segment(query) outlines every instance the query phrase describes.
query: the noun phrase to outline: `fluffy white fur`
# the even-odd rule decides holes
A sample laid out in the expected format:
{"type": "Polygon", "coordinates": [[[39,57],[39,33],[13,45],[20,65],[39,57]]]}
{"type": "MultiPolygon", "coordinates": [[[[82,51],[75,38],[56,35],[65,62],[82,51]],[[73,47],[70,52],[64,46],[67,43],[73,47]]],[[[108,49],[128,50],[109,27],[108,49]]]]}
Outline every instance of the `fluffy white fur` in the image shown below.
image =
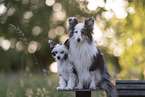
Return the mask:
{"type": "MultiPolygon", "coordinates": [[[[63,89],[70,90],[74,89],[75,85],[76,75],[73,73],[74,67],[71,61],[70,62],[70,58],[71,57],[67,56],[67,58],[65,58],[66,53],[67,55],[69,54],[69,51],[67,47],[63,44],[56,44],[53,49],[52,52],[54,54],[53,56],[57,62],[58,71],[59,77],[60,75],[59,87],[57,87],[57,90],[61,90],[63,89]],[[60,57],[58,60],[58,56],[60,57]]],[[[52,42],[53,41],[49,41],[50,45],[52,42]]]]}
{"type": "Polygon", "coordinates": [[[82,23],[78,23],[74,28],[74,32],[73,36],[69,39],[70,43],[70,54],[71,58],[73,61],[78,74],[79,82],[78,86],[75,88],[79,89],[83,89],[83,85],[84,86],[88,87],[89,85],[89,89],[96,89],[97,82],[98,83],[101,79],[101,75],[99,70],[98,70],[91,72],[89,70],[91,66],[93,60],[93,56],[96,56],[97,50],[95,41],[93,39],[91,43],[88,43],[88,41],[87,37],[83,37],[81,34],[81,31],[84,26],[84,24],[82,23]],[[80,42],[77,41],[78,37],[80,40],[80,42]]]}

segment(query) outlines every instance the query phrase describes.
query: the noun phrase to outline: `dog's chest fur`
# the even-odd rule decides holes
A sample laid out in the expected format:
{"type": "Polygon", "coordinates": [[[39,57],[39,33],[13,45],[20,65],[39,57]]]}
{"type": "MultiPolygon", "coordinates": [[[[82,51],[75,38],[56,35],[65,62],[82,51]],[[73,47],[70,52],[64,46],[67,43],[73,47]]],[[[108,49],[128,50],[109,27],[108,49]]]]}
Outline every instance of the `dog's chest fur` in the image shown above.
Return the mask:
{"type": "Polygon", "coordinates": [[[95,41],[93,41],[90,43],[87,42],[89,41],[84,41],[80,43],[75,42],[75,39],[74,41],[72,37],[70,40],[70,54],[73,61],[78,74],[80,75],[82,80],[85,81],[89,81],[90,79],[90,74],[89,69],[92,63],[94,55],[95,56],[96,56],[97,50],[96,46],[95,41]]]}
{"type": "Polygon", "coordinates": [[[74,68],[72,64],[69,59],[65,60],[61,61],[63,60],[59,61],[57,61],[58,72],[59,76],[62,76],[67,82],[69,78],[69,76],[73,74],[73,70],[74,68]]]}

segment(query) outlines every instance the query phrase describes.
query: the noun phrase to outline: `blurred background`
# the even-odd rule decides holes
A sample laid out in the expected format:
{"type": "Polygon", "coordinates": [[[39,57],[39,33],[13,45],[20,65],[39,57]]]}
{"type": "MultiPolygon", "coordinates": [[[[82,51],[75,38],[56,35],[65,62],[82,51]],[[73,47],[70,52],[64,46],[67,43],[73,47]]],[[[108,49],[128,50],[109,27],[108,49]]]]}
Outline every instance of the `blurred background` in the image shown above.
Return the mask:
{"type": "MultiPolygon", "coordinates": [[[[68,19],[71,17],[76,17],[80,22],[84,22],[84,19],[92,17],[95,19],[94,30],[93,36],[99,49],[103,52],[105,57],[108,68],[112,77],[112,82],[115,82],[115,80],[144,80],[145,78],[145,16],[145,0],[0,0],[0,97],[74,97],[75,94],[72,92],[59,92],[55,89],[57,88],[59,79],[57,73],[57,68],[56,63],[51,54],[51,50],[48,43],[48,40],[52,40],[57,43],[64,42],[68,37],[68,19]]],[[[95,92],[93,97],[104,97],[105,94],[99,92],[97,95],[95,92]]]]}

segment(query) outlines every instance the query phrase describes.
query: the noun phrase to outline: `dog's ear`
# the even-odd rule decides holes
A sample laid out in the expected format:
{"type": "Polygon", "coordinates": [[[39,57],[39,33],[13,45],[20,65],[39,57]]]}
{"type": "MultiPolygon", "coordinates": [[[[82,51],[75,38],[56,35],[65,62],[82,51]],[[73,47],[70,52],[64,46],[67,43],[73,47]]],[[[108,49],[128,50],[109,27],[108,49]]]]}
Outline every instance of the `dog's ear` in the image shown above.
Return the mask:
{"type": "Polygon", "coordinates": [[[67,39],[64,44],[69,50],[69,44],[70,46],[69,40],[70,39],[67,39]]]}
{"type": "Polygon", "coordinates": [[[86,19],[85,22],[85,26],[88,31],[92,33],[92,32],[94,25],[94,18],[92,17],[93,18],[86,19]]]}
{"type": "Polygon", "coordinates": [[[52,49],[55,45],[55,43],[53,41],[49,40],[50,49],[51,47],[52,49]]]}
{"type": "Polygon", "coordinates": [[[74,17],[73,17],[69,19],[69,33],[70,35],[76,25],[78,24],[78,20],[74,17]]]}

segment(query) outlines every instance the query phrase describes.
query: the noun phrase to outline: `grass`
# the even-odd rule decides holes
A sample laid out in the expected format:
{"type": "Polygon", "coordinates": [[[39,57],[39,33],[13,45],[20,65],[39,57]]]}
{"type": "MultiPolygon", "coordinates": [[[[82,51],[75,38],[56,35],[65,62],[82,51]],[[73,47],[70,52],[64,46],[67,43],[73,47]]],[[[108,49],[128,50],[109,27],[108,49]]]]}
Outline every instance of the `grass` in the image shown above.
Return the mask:
{"type": "MultiPolygon", "coordinates": [[[[38,74],[34,74],[26,72],[25,73],[21,72],[17,73],[8,74],[4,73],[0,73],[0,97],[75,97],[75,92],[68,91],[70,92],[57,91],[56,88],[58,85],[59,78],[57,74],[49,74],[48,77],[44,77],[43,75],[38,74]]],[[[92,97],[105,97],[103,92],[92,92],[92,97]]]]}

